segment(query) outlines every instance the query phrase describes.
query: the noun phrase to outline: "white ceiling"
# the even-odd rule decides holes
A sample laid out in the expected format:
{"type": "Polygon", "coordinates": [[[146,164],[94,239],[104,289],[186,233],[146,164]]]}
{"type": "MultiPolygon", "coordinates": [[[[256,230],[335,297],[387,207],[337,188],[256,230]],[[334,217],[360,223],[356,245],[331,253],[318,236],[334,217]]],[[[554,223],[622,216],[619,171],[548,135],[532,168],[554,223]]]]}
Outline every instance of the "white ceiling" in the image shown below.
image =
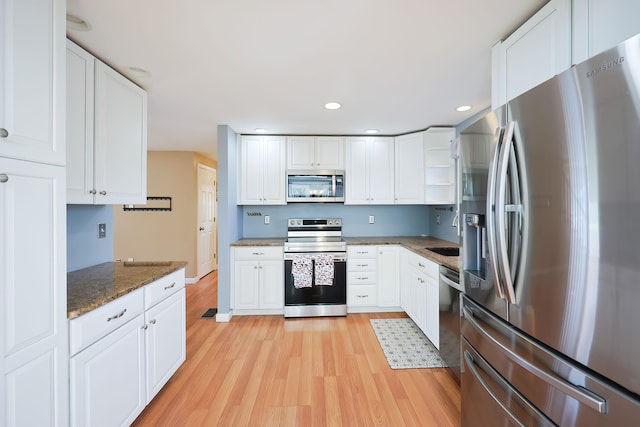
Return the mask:
{"type": "Polygon", "coordinates": [[[393,135],[423,129],[433,125],[456,125],[490,105],[491,48],[543,5],[548,0],[322,0],[318,1],[298,0],[67,0],[67,13],[84,18],[92,28],[85,32],[67,29],[69,37],[143,87],[148,91],[148,150],[197,151],[217,159],[216,133],[218,124],[226,124],[239,133],[255,133],[255,128],[266,128],[275,134],[363,134],[366,129],[375,128],[382,134],[393,135]],[[151,77],[136,77],[126,68],[133,66],[151,71],[151,77]],[[344,107],[333,112],[322,107],[328,101],[339,101],[344,107]],[[455,107],[468,103],[474,108],[466,113],[456,113],[455,107]]]}

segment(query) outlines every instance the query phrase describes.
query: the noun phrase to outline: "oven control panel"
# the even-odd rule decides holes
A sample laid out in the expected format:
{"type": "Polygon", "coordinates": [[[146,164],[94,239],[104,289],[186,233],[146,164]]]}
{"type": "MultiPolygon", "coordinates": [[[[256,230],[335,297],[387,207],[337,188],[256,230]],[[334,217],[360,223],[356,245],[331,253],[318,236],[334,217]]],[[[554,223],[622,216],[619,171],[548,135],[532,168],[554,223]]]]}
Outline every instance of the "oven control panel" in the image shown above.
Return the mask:
{"type": "Polygon", "coordinates": [[[341,218],[315,219],[308,219],[292,218],[288,220],[288,227],[308,227],[327,226],[342,227],[342,222],[341,218]]]}

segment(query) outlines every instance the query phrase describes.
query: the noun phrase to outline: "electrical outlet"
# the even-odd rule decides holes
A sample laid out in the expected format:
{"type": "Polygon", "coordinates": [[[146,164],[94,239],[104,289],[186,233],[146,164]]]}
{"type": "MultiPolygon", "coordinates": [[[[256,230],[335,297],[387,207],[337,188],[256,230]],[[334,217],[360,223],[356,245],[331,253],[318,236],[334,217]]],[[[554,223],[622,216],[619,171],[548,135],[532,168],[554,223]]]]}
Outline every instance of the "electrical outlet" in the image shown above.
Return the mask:
{"type": "Polygon", "coordinates": [[[370,215],[369,218],[369,224],[373,224],[375,223],[375,219],[374,215],[370,215]]]}
{"type": "Polygon", "coordinates": [[[107,237],[106,236],[106,223],[99,223],[98,226],[98,237],[99,239],[107,237]]]}
{"type": "Polygon", "coordinates": [[[441,220],[441,216],[439,214],[437,215],[436,216],[436,224],[438,224],[439,225],[441,220]]]}
{"type": "Polygon", "coordinates": [[[270,224],[270,217],[269,215],[265,215],[264,218],[264,224],[270,224]]]}

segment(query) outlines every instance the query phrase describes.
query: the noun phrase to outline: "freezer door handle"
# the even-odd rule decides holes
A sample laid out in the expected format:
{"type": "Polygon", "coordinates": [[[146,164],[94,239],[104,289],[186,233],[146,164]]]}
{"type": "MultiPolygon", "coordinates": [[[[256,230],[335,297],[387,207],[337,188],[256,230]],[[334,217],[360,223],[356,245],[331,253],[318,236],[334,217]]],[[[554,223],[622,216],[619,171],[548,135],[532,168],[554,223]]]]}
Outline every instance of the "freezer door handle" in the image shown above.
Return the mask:
{"type": "Polygon", "coordinates": [[[464,354],[464,358],[468,367],[475,378],[481,385],[489,395],[500,407],[509,417],[515,424],[521,427],[527,427],[525,423],[520,420],[507,406],[497,395],[490,387],[486,381],[480,374],[478,370],[480,367],[476,365],[476,363],[469,351],[465,350],[464,354]]]}
{"type": "Polygon", "coordinates": [[[606,414],[607,410],[607,401],[600,396],[583,387],[577,386],[563,379],[549,373],[519,355],[492,336],[476,319],[473,313],[467,307],[463,307],[464,318],[478,331],[501,351],[504,355],[523,368],[541,380],[602,414],[606,414]]]}

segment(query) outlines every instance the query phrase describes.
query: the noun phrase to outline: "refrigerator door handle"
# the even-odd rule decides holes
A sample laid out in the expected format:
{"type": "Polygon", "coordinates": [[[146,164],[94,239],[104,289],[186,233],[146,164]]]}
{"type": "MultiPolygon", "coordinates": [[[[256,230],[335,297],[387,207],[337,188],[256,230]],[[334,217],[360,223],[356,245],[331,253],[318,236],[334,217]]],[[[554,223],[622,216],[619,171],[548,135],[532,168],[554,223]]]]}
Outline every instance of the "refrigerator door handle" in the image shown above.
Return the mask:
{"type": "Polygon", "coordinates": [[[526,427],[526,424],[521,421],[507,406],[504,402],[502,402],[486,381],[480,374],[478,370],[480,367],[476,365],[476,362],[473,357],[469,352],[465,350],[464,354],[464,358],[468,367],[475,378],[485,390],[489,395],[500,407],[509,417],[515,424],[521,427],[526,427]]]}
{"type": "Polygon", "coordinates": [[[508,358],[541,380],[584,404],[602,414],[606,414],[607,410],[607,401],[600,396],[583,387],[577,386],[559,377],[552,375],[514,352],[491,335],[475,318],[472,311],[465,307],[463,307],[464,318],[478,331],[483,335],[503,353],[508,358]]]}
{"type": "Polygon", "coordinates": [[[506,209],[507,176],[509,170],[510,158],[513,148],[513,139],[515,122],[509,122],[499,154],[499,160],[496,175],[496,183],[495,218],[495,242],[497,253],[498,266],[503,285],[506,298],[510,303],[515,303],[516,299],[514,290],[512,272],[509,263],[509,255],[507,250],[506,209]]]}
{"type": "Polygon", "coordinates": [[[496,245],[496,236],[495,227],[496,209],[495,205],[496,195],[496,184],[500,150],[503,142],[504,130],[503,126],[496,129],[494,149],[491,158],[488,181],[486,214],[487,220],[487,230],[488,236],[487,241],[488,245],[489,258],[493,273],[495,278],[494,283],[496,292],[499,298],[505,299],[505,295],[502,288],[502,280],[500,280],[498,261],[498,253],[496,245]]]}

